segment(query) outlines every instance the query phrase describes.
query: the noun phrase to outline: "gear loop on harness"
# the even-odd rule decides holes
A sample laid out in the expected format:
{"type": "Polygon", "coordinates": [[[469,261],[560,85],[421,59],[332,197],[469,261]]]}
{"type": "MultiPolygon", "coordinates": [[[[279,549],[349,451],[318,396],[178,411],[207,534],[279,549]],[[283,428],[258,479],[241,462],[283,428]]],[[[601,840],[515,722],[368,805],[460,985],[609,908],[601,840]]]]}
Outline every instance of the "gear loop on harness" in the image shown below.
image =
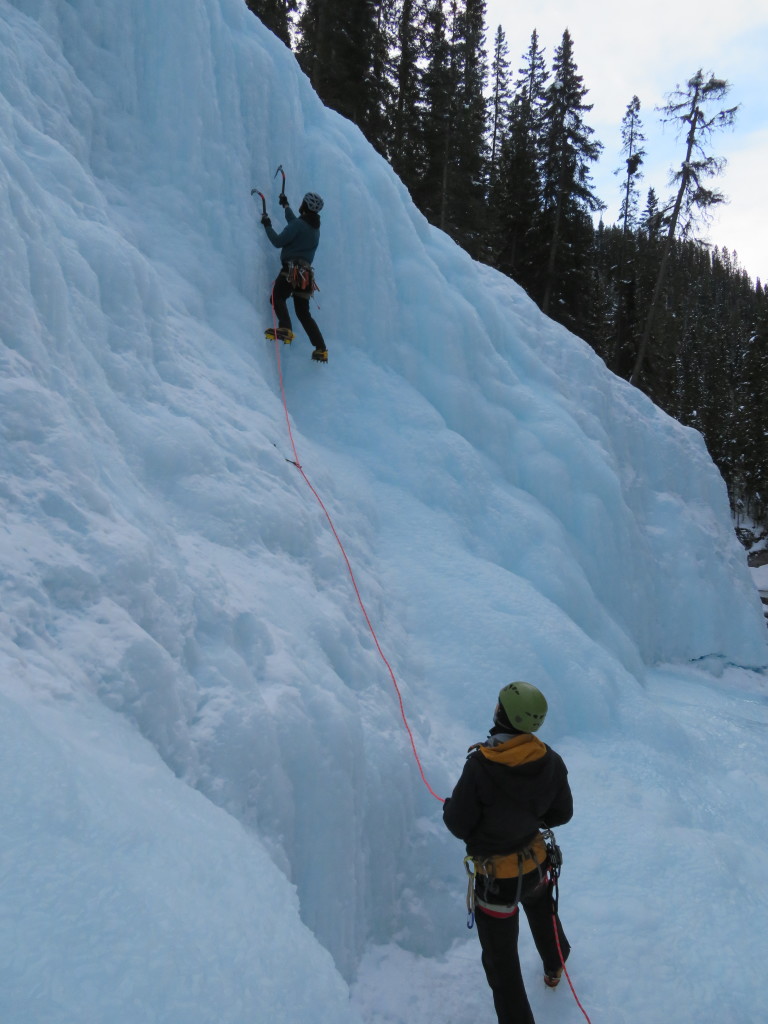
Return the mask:
{"type": "Polygon", "coordinates": [[[463,863],[468,877],[468,882],[466,899],[467,913],[467,928],[471,930],[474,924],[475,914],[475,882],[476,872],[474,866],[474,859],[468,854],[464,859],[463,863]]]}
{"type": "Polygon", "coordinates": [[[314,268],[306,261],[298,258],[283,264],[282,275],[290,285],[293,295],[309,300],[315,291],[319,291],[319,287],[315,281],[314,268]]]}

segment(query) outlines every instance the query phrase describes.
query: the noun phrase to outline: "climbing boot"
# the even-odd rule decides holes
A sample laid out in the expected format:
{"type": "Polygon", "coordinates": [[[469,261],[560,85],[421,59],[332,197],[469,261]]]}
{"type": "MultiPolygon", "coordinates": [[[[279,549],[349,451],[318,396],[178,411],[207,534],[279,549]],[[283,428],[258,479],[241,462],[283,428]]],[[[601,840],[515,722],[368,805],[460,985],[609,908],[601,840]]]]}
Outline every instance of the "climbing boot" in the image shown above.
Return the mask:
{"type": "Polygon", "coordinates": [[[328,353],[327,349],[319,349],[315,348],[312,354],[312,360],[324,363],[328,363],[328,353]]]}
{"type": "Polygon", "coordinates": [[[278,327],[277,329],[273,328],[268,328],[265,332],[265,338],[268,340],[282,340],[286,344],[290,344],[294,338],[294,334],[290,328],[278,327]]]}
{"type": "Polygon", "coordinates": [[[547,987],[552,988],[556,988],[560,982],[563,972],[563,968],[559,967],[554,971],[546,971],[544,974],[544,982],[547,987]]]}

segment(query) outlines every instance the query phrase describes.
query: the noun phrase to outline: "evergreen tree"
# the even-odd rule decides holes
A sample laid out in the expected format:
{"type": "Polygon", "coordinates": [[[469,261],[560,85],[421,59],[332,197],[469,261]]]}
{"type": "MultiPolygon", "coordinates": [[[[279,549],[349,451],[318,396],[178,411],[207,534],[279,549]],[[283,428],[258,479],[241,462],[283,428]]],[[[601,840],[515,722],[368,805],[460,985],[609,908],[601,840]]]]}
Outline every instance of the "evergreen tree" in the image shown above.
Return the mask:
{"type": "Polygon", "coordinates": [[[499,160],[496,185],[492,194],[492,212],[495,228],[493,240],[496,266],[511,276],[533,296],[541,279],[542,245],[536,233],[542,202],[541,175],[545,94],[548,74],[543,50],[539,44],[538,33],[534,30],[515,86],[499,160]]]}
{"type": "Polygon", "coordinates": [[[740,434],[738,447],[743,456],[743,479],[748,513],[757,522],[766,524],[768,520],[768,390],[765,383],[768,378],[768,293],[762,288],[758,279],[756,288],[752,294],[749,328],[745,347],[739,420],[740,434]]]}
{"type": "Polygon", "coordinates": [[[332,65],[333,59],[338,56],[341,48],[337,38],[337,13],[334,9],[334,0],[303,0],[303,6],[298,22],[299,38],[296,50],[298,61],[323,102],[332,107],[336,98],[337,82],[326,77],[336,75],[336,70],[332,65]]]}
{"type": "Polygon", "coordinates": [[[391,144],[389,159],[395,171],[413,193],[417,182],[423,173],[424,163],[423,138],[423,121],[424,109],[422,69],[420,65],[426,45],[426,6],[424,0],[401,0],[395,16],[396,28],[393,51],[393,92],[391,144]]]}
{"type": "Polygon", "coordinates": [[[546,122],[544,143],[542,227],[548,239],[548,251],[540,303],[543,312],[548,313],[557,305],[570,311],[568,325],[578,330],[581,319],[581,307],[586,285],[584,275],[588,250],[592,239],[591,214],[604,206],[593,192],[588,165],[598,158],[603,145],[592,138],[594,130],[586,125],[584,116],[593,106],[584,102],[587,92],[574,60],[572,38],[566,29],[553,60],[553,80],[547,89],[545,113],[546,122]]]}
{"type": "Polygon", "coordinates": [[[386,152],[386,120],[384,113],[388,100],[387,94],[388,14],[391,5],[381,0],[305,0],[298,24],[300,36],[297,48],[297,58],[323,102],[358,125],[372,144],[382,152],[386,152]]]}
{"type": "Polygon", "coordinates": [[[608,365],[617,373],[631,368],[632,350],[631,338],[635,325],[637,289],[636,270],[636,247],[634,230],[637,226],[639,201],[638,182],[642,175],[641,168],[645,152],[641,145],[645,140],[640,115],[640,100],[634,95],[627,107],[621,126],[622,152],[626,156],[620,213],[621,232],[617,265],[615,273],[613,329],[613,339],[607,359],[608,365]]]}
{"type": "Polygon", "coordinates": [[[370,57],[368,98],[366,114],[358,123],[366,137],[384,157],[391,151],[395,97],[395,84],[393,80],[393,54],[397,29],[397,0],[376,0],[373,4],[375,22],[370,33],[370,57]]]}
{"type": "Polygon", "coordinates": [[[463,0],[458,6],[454,44],[457,50],[458,90],[454,138],[455,164],[451,166],[449,201],[451,222],[454,227],[453,237],[477,258],[486,246],[488,179],[488,155],[487,150],[488,104],[485,94],[488,70],[487,56],[485,47],[486,29],[485,21],[486,0],[463,0]]]}
{"type": "Polygon", "coordinates": [[[645,140],[640,114],[640,100],[634,95],[628,106],[621,124],[622,151],[625,156],[626,171],[622,191],[622,201],[620,211],[620,220],[624,236],[636,227],[639,206],[637,183],[642,176],[641,167],[645,153],[642,144],[645,140]]]}
{"type": "Polygon", "coordinates": [[[658,198],[654,188],[652,187],[648,189],[646,205],[644,212],[641,219],[641,227],[648,239],[653,240],[658,239],[662,230],[664,219],[663,212],[660,210],[658,198]]]}
{"type": "Polygon", "coordinates": [[[292,23],[291,14],[297,10],[297,0],[245,0],[247,7],[275,34],[287,45],[291,46],[291,31],[292,23]]]}
{"type": "Polygon", "coordinates": [[[434,0],[428,12],[426,66],[424,74],[425,114],[423,124],[424,174],[416,193],[417,203],[428,218],[476,256],[482,245],[486,190],[486,103],[484,92],[487,65],[484,47],[485,0],[450,0],[445,8],[441,0],[434,0]]]}
{"type": "MultiPolygon", "coordinates": [[[[424,156],[424,166],[421,181],[417,183],[414,194],[418,206],[431,222],[444,229],[447,227],[447,211],[448,169],[453,141],[455,109],[458,87],[458,71],[448,21],[442,0],[432,0],[427,15],[426,29],[425,68],[423,78],[425,112],[422,124],[422,145],[424,156]]],[[[451,14],[455,17],[455,1],[451,14]]]]}
{"type": "Polygon", "coordinates": [[[493,57],[491,67],[491,85],[492,89],[490,125],[489,189],[492,196],[495,187],[499,160],[509,118],[509,109],[511,101],[508,50],[505,33],[499,24],[495,37],[493,57]]]}
{"type": "Polygon", "coordinates": [[[721,171],[724,162],[705,152],[704,146],[716,129],[732,125],[735,119],[736,107],[718,110],[711,114],[705,112],[706,105],[723,99],[731,87],[725,80],[716,79],[711,72],[707,78],[700,69],[688,82],[685,90],[677,89],[669,97],[663,111],[669,121],[685,132],[685,156],[674,178],[678,186],[667,228],[667,239],[639,345],[631,382],[638,385],[652,331],[658,313],[664,279],[675,236],[679,225],[684,236],[688,233],[698,214],[705,214],[714,206],[725,200],[722,194],[705,186],[705,180],[721,171]]]}
{"type": "Polygon", "coordinates": [[[622,281],[622,276],[619,270],[619,254],[625,246],[620,230],[613,226],[606,226],[601,219],[594,233],[588,259],[588,276],[587,281],[588,301],[581,317],[581,328],[582,336],[610,366],[614,357],[621,305],[620,301],[622,281]]]}

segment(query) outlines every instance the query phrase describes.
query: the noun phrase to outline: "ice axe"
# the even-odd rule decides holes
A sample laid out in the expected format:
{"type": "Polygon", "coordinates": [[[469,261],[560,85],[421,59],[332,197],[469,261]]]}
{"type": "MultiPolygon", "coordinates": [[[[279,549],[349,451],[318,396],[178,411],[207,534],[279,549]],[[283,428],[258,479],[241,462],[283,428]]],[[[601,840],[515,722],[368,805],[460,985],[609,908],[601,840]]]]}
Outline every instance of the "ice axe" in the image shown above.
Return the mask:
{"type": "Polygon", "coordinates": [[[255,194],[261,197],[263,208],[263,216],[266,216],[267,212],[266,205],[266,200],[264,194],[257,189],[251,189],[251,197],[255,194]]]}
{"type": "Polygon", "coordinates": [[[282,164],[280,164],[277,169],[274,176],[276,178],[279,172],[282,176],[282,186],[280,195],[285,197],[285,188],[286,176],[282,164]]]}

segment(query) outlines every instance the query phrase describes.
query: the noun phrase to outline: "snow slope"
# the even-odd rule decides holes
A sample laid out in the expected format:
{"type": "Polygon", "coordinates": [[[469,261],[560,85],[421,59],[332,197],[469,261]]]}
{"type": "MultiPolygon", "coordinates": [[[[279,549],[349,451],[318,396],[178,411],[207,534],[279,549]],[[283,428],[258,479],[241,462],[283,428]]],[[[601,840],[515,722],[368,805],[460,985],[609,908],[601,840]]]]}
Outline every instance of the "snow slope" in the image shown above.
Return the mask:
{"type": "MultiPolygon", "coordinates": [[[[746,909],[767,909],[754,889],[761,852],[733,880],[716,931],[707,902],[746,855],[732,848],[739,829],[763,841],[766,634],[759,599],[731,527],[725,491],[697,433],[675,424],[608,371],[586,345],[543,317],[512,282],[472,261],[417,213],[402,186],[354,127],[321,106],[288,51],[236,0],[0,0],[0,392],[2,786],[10,813],[0,841],[2,876],[0,1018],[28,1022],[399,1021],[410,1013],[399,996],[453,979],[440,1020],[462,1020],[463,977],[440,965],[464,952],[460,853],[415,768],[395,697],[326,518],[295,467],[281,397],[278,357],[299,457],[341,536],[376,632],[397,676],[430,784],[448,794],[468,742],[481,736],[499,686],[511,677],[534,679],[551,699],[547,736],[569,760],[579,813],[562,840],[570,854],[574,965],[607,1020],[706,1020],[719,990],[738,992],[738,1020],[749,1020],[760,990],[744,969],[766,937],[742,926],[746,909]],[[276,165],[284,165],[293,202],[310,187],[325,196],[317,317],[331,349],[328,368],[312,365],[304,336],[278,353],[261,339],[278,255],[264,238],[250,188],[266,190],[277,222],[276,165]],[[703,977],[696,996],[679,988],[678,969],[703,977]],[[606,882],[621,892],[621,910],[602,897],[606,882]],[[609,978],[593,966],[622,953],[609,978]]],[[[477,1019],[493,1019],[481,979],[477,1019]]]]}

